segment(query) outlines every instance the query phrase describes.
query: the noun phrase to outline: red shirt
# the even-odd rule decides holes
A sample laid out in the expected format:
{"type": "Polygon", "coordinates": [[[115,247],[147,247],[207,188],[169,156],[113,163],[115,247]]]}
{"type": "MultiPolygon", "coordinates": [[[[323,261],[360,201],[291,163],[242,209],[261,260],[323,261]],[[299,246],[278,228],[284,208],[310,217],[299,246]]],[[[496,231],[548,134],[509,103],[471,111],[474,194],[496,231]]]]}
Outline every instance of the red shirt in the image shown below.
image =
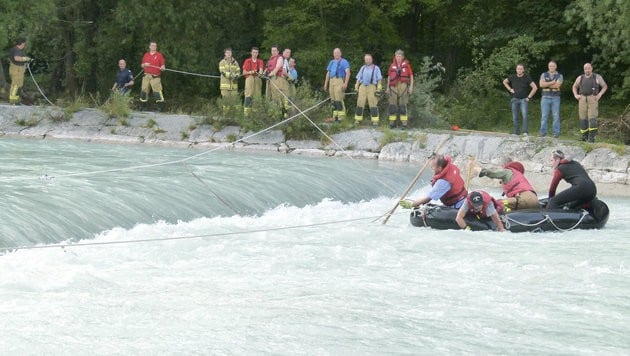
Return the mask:
{"type": "MultiPolygon", "coordinates": [[[[262,59],[257,58],[259,59],[253,60],[252,58],[248,58],[244,61],[243,66],[243,72],[245,77],[248,78],[250,75],[246,72],[253,71],[257,73],[258,73],[260,69],[264,69],[264,64],[262,59]]],[[[258,77],[258,74],[253,75],[258,77]]]]}
{"type": "Polygon", "coordinates": [[[151,75],[155,76],[159,76],[161,73],[160,67],[166,64],[161,53],[156,51],[156,52],[152,54],[148,52],[145,53],[142,59],[142,64],[147,63],[151,66],[144,66],[144,72],[151,75]]]}

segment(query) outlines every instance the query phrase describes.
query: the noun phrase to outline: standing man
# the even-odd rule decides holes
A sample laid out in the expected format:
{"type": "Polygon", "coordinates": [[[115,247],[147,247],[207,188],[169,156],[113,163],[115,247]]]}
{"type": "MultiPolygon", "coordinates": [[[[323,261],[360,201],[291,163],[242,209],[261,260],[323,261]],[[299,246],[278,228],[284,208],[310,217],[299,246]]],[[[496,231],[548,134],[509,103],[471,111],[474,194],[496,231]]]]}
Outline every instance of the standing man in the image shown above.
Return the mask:
{"type": "Polygon", "coordinates": [[[581,140],[584,141],[594,142],[598,129],[598,102],[607,90],[607,85],[601,75],[592,72],[592,66],[589,62],[583,65],[584,74],[577,77],[572,87],[573,95],[578,102],[580,125],[581,140]]]}
{"type": "Polygon", "coordinates": [[[24,51],[26,41],[24,38],[20,38],[15,41],[15,46],[11,48],[9,56],[10,60],[9,74],[10,74],[11,83],[9,95],[9,102],[14,105],[20,103],[20,97],[19,92],[23,85],[26,66],[31,61],[30,57],[26,56],[24,51]]]}
{"type": "Polygon", "coordinates": [[[298,78],[298,73],[296,67],[296,62],[295,60],[292,56],[289,60],[289,64],[287,80],[289,85],[289,96],[292,100],[295,99],[296,93],[296,85],[298,78]]]}
{"type": "Polygon", "coordinates": [[[333,107],[333,111],[332,120],[338,122],[344,119],[346,114],[345,111],[344,94],[349,82],[350,74],[350,67],[349,63],[346,59],[342,58],[342,54],[340,48],[335,48],[333,51],[333,58],[329,63],[327,69],[324,86],[325,91],[329,89],[329,92],[333,107]]]}
{"type": "Polygon", "coordinates": [[[563,80],[563,75],[557,72],[557,63],[553,60],[548,63],[548,71],[541,74],[539,81],[539,85],[542,90],[541,107],[541,123],[540,136],[544,138],[547,134],[547,127],[549,114],[551,112],[553,119],[552,127],[553,137],[556,138],[560,136],[560,90],[563,80]]]}
{"type": "Polygon", "coordinates": [[[221,75],[220,82],[220,89],[222,97],[222,106],[223,114],[226,115],[230,107],[235,106],[238,100],[238,83],[237,81],[240,76],[240,67],[237,61],[232,57],[232,48],[226,48],[224,51],[224,58],[219,63],[219,71],[221,75]]]}
{"type": "Polygon", "coordinates": [[[144,105],[148,102],[149,90],[151,90],[157,106],[157,111],[162,111],[164,102],[163,90],[160,75],[166,69],[163,55],[157,51],[157,44],[155,41],[151,41],[149,45],[149,51],[144,54],[141,66],[144,70],[145,74],[143,78],[140,96],[140,102],[144,105]]]}
{"type": "Polygon", "coordinates": [[[513,134],[518,135],[520,134],[519,116],[519,108],[522,118],[522,128],[523,136],[528,136],[528,103],[535,94],[537,90],[537,86],[529,75],[525,73],[524,66],[521,64],[517,64],[516,69],[516,73],[503,80],[504,87],[512,94],[511,103],[512,117],[514,128],[513,134]]]}
{"type": "Polygon", "coordinates": [[[261,96],[262,92],[262,81],[260,77],[262,75],[264,68],[263,60],[258,58],[259,50],[257,47],[252,47],[251,52],[251,58],[246,59],[243,64],[243,73],[245,77],[244,108],[244,115],[248,116],[252,110],[252,103],[254,99],[258,100],[261,96]]]}
{"type": "Polygon", "coordinates": [[[131,70],[126,67],[126,62],[124,59],[120,59],[118,62],[119,69],[116,76],[116,80],[111,90],[118,93],[122,95],[126,95],[130,93],[131,88],[134,84],[134,78],[131,70]]]}
{"type": "Polygon", "coordinates": [[[393,60],[389,68],[388,73],[387,93],[389,96],[389,118],[390,128],[395,128],[398,113],[402,124],[402,129],[406,129],[408,125],[407,105],[409,100],[409,96],[413,93],[414,79],[412,69],[409,63],[404,56],[404,51],[398,49],[395,53],[393,60]]]}
{"type": "MultiPolygon", "coordinates": [[[[279,49],[278,45],[273,45],[271,49],[271,56],[267,62],[266,67],[266,73],[269,78],[269,82],[267,84],[269,99],[279,104],[284,114],[286,109],[286,98],[285,96],[288,92],[288,84],[284,77],[284,57],[279,54],[279,49]]],[[[290,57],[290,48],[288,51],[290,57]]]]}
{"type": "Polygon", "coordinates": [[[367,100],[370,110],[371,122],[373,126],[378,126],[379,121],[378,100],[376,96],[376,91],[382,91],[382,75],[379,67],[373,64],[373,58],[371,54],[364,54],[364,64],[360,69],[356,77],[357,81],[354,89],[358,92],[358,96],[355,117],[355,123],[356,125],[360,124],[363,119],[363,112],[367,100]]]}

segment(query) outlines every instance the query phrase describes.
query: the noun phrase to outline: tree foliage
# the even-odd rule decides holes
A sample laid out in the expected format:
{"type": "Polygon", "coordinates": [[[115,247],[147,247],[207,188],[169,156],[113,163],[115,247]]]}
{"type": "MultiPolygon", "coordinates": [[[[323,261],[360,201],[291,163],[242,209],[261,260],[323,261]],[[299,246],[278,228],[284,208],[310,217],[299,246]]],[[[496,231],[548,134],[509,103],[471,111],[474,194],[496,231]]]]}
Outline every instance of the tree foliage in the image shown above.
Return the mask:
{"type": "Polygon", "coordinates": [[[181,72],[166,72],[163,79],[167,100],[192,106],[197,101],[208,102],[219,95],[218,80],[191,74],[217,74],[219,61],[225,47],[231,47],[240,64],[247,57],[252,46],[261,46],[261,57],[267,60],[271,44],[292,48],[300,75],[315,88],[321,87],[333,48],[340,47],[355,73],[362,63],[363,53],[372,53],[377,64],[386,69],[396,49],[402,48],[414,66],[419,67],[426,56],[441,64],[446,71],[436,90],[448,95],[447,108],[473,108],[473,116],[496,118],[504,113],[488,114],[496,99],[502,99],[500,80],[513,71],[515,63],[524,63],[534,78],[545,70],[548,60],[554,59],[567,80],[581,73],[583,63],[591,61],[608,82],[616,98],[627,101],[630,89],[630,2],[622,0],[561,0],[550,2],[475,0],[337,0],[256,1],[252,0],[141,0],[131,1],[109,0],[42,0],[28,3],[0,0],[1,12],[0,45],[7,51],[17,36],[28,38],[27,52],[37,60],[32,67],[48,94],[57,97],[88,93],[106,93],[114,80],[118,59],[125,58],[135,75],[140,73],[140,60],[151,39],[157,41],[159,50],[165,55],[167,68],[181,72]]]}

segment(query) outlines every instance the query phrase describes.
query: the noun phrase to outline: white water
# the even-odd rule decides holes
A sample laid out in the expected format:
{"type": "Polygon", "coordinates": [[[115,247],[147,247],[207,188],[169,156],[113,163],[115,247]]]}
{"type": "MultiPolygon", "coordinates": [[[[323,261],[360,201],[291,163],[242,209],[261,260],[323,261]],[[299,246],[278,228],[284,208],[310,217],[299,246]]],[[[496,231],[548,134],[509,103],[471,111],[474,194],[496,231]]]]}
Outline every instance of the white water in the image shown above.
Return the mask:
{"type": "MultiPolygon", "coordinates": [[[[372,220],[389,210],[420,167],[360,161],[214,152],[187,163],[129,171],[67,177],[63,175],[177,160],[200,151],[55,142],[1,140],[2,248],[27,247],[0,255],[0,354],[453,354],[626,354],[630,352],[630,274],[628,270],[630,215],[627,199],[604,198],[612,212],[604,230],[536,234],[442,231],[411,227],[407,211],[399,210],[385,226],[372,220]],[[44,248],[59,242],[71,244],[65,247],[44,248]],[[39,179],[44,174],[55,178],[39,179]]],[[[413,197],[426,187],[419,183],[413,197]]]]}

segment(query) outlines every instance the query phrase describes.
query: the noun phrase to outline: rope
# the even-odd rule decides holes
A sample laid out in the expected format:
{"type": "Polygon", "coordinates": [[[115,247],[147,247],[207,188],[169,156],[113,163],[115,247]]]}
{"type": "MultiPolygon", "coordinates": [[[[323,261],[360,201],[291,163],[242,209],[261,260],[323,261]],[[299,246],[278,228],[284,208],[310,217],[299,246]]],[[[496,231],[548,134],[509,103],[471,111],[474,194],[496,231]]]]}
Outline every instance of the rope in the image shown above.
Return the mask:
{"type": "Polygon", "coordinates": [[[589,214],[586,210],[582,210],[582,214],[580,218],[576,223],[576,224],[566,229],[563,229],[558,226],[548,214],[544,214],[544,218],[538,222],[531,224],[524,223],[510,217],[506,215],[508,221],[516,223],[523,226],[532,227],[538,226],[542,224],[548,220],[552,226],[557,230],[563,232],[571,231],[575,229],[582,223],[585,218],[589,214]]]}
{"type": "Polygon", "coordinates": [[[51,106],[55,106],[54,105],[47,97],[43,92],[42,90],[35,79],[30,67],[29,63],[26,63],[25,65],[35,85],[39,91],[39,92],[44,98],[51,106]]]}
{"type": "MultiPolygon", "coordinates": [[[[219,75],[213,75],[198,73],[184,71],[167,68],[163,70],[166,71],[177,73],[202,77],[215,78],[221,78],[221,76],[219,75]]],[[[151,65],[147,65],[147,67],[157,68],[158,69],[162,69],[159,67],[151,65]]]]}
{"type": "MultiPolygon", "coordinates": [[[[301,114],[297,114],[262,130],[237,140],[228,145],[218,147],[187,157],[181,159],[157,163],[118,168],[76,173],[72,173],[59,175],[45,175],[38,177],[23,178],[21,177],[2,177],[0,181],[7,182],[36,179],[43,180],[49,180],[57,178],[77,177],[82,176],[88,176],[116,172],[132,171],[140,169],[171,165],[186,162],[226,147],[231,146],[235,144],[256,136],[268,131],[278,126],[297,118],[301,114]]],[[[321,101],[303,111],[305,113],[313,110],[320,106],[329,100],[329,98],[321,101]]]]}
{"type": "Polygon", "coordinates": [[[10,247],[0,248],[0,252],[5,252],[21,250],[29,250],[42,249],[76,247],[113,245],[130,244],[138,243],[157,242],[193,239],[215,237],[249,234],[265,232],[289,230],[303,228],[341,224],[366,220],[372,219],[375,217],[363,217],[357,218],[317,223],[270,228],[237,231],[211,234],[207,234],[184,236],[167,237],[163,238],[152,238],[132,240],[111,241],[99,242],[86,242],[82,243],[58,244],[10,247]]]}
{"type": "MultiPolygon", "coordinates": [[[[313,122],[311,118],[303,111],[281,90],[277,86],[273,81],[269,80],[267,81],[272,84],[278,92],[282,94],[287,101],[289,103],[298,111],[298,115],[301,115],[308,120],[308,122],[316,128],[322,135],[328,139],[345,155],[354,163],[358,165],[362,170],[365,170],[363,166],[359,163],[331,137],[324,131],[322,130],[320,126],[313,122]]],[[[394,189],[379,179],[378,177],[374,179],[391,191],[389,192],[395,193],[394,189]]],[[[326,100],[330,100],[330,96],[329,98],[326,100]]]]}

